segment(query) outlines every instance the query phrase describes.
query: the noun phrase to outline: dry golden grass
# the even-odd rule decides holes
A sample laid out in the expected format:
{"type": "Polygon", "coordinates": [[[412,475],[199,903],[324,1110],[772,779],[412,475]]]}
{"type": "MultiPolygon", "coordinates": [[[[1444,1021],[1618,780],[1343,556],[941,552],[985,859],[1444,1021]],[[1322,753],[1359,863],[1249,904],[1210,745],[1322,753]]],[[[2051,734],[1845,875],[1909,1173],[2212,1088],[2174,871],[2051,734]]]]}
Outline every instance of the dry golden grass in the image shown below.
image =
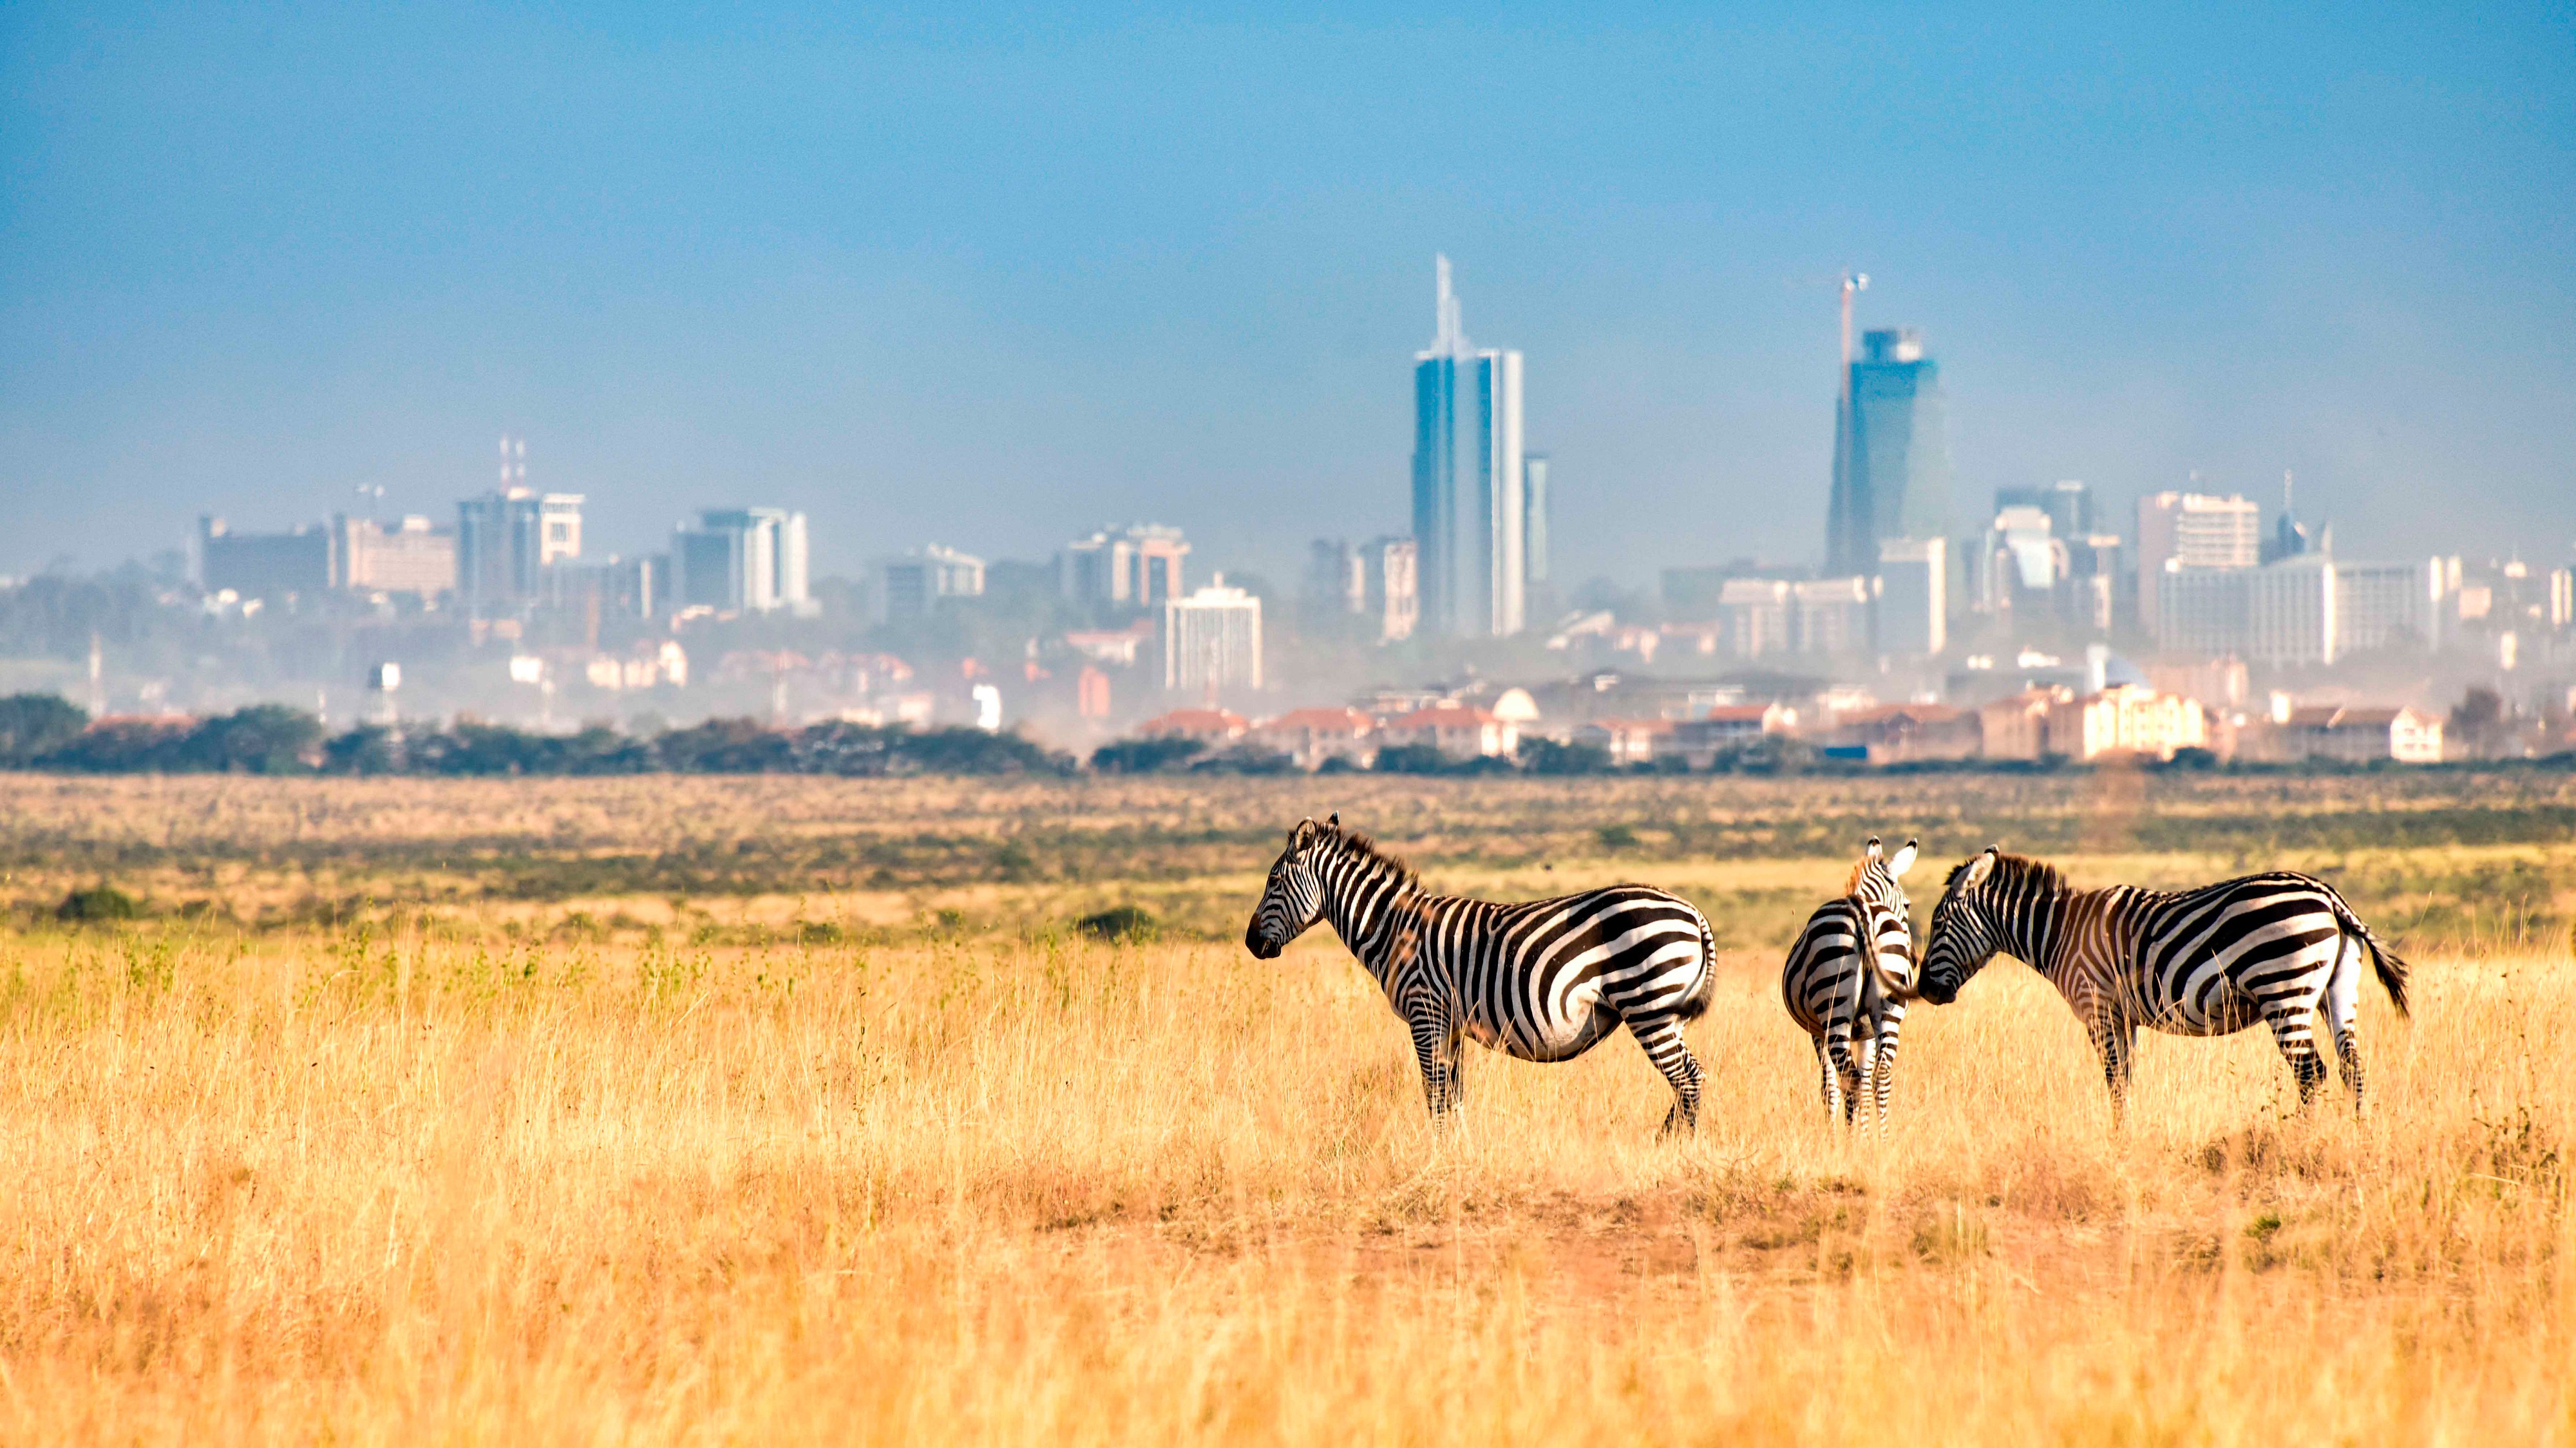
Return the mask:
{"type": "MultiPolygon", "coordinates": [[[[2552,1036],[2576,1005],[2564,958],[2470,949],[2422,959],[2412,1024],[2365,996],[2373,1114],[2299,1117],[2268,1041],[2146,1041],[2130,1130],[2117,1136],[2073,1018],[2027,970],[2000,961],[1955,1005],[1910,1020],[1892,1143],[1850,1139],[1823,1119],[1806,1042],[1779,1010],[1773,952],[1730,952],[1717,1004],[1692,1037],[1713,1078],[1701,1136],[1657,1141],[1667,1090],[1624,1037],[1554,1068],[1471,1053],[1468,1111],[1446,1130],[1427,1123],[1402,1030],[1328,936],[1265,964],[1222,942],[1103,947],[1032,933],[745,945],[737,934],[533,934],[507,909],[377,915],[361,929],[23,926],[0,941],[0,1441],[940,1441],[1837,1442],[1876,1432],[1915,1442],[2553,1441],[2570,1437],[2576,1285],[2564,1156],[2576,1095],[2552,1036]]],[[[1693,866],[1709,891],[1798,891],[1837,876],[1829,861],[1693,866]]],[[[2194,860],[2090,860],[2083,874],[2189,872],[2194,860]]],[[[1501,864],[1458,882],[1516,887],[1537,867],[1501,864]]]]}

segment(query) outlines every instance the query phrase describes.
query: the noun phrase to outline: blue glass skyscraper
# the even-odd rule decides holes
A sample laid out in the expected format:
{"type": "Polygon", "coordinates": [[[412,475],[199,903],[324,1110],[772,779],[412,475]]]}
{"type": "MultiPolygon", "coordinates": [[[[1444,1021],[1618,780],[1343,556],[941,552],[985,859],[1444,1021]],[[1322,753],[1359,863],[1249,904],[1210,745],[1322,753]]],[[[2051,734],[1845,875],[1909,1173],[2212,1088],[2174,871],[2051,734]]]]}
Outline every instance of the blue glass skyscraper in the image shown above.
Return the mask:
{"type": "Polygon", "coordinates": [[[1863,355],[1848,367],[1844,400],[1838,416],[1834,473],[1828,520],[1826,571],[1831,576],[1871,575],[1878,571],[1880,543],[1895,540],[1920,541],[1948,537],[1951,472],[1946,437],[1945,403],[1937,363],[1925,357],[1914,330],[1874,330],[1863,334],[1863,355]]]}
{"type": "Polygon", "coordinates": [[[1471,350],[1465,338],[1446,257],[1437,260],[1437,332],[1432,347],[1417,354],[1414,368],[1416,421],[1412,484],[1413,531],[1417,546],[1422,628],[1435,636],[1510,636],[1525,626],[1524,443],[1522,424],[1522,355],[1515,350],[1471,350]],[[1474,429],[1465,428],[1460,406],[1461,371],[1475,389],[1474,429]],[[1466,470],[1472,455],[1474,472],[1472,485],[1466,470]]]}

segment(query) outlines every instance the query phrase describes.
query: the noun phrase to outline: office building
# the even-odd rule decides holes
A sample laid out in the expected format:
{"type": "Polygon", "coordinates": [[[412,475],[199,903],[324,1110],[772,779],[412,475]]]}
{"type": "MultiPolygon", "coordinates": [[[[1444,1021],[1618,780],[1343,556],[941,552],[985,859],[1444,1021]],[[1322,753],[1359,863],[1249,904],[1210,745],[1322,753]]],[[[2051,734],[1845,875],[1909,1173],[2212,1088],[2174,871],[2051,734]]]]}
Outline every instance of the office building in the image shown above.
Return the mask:
{"type": "Polygon", "coordinates": [[[1414,373],[1416,417],[1411,506],[1424,625],[1439,636],[1508,636],[1525,627],[1527,566],[1522,354],[1508,349],[1472,350],[1466,338],[1446,256],[1437,258],[1437,318],[1434,344],[1416,356],[1414,373]],[[1474,390],[1473,426],[1459,405],[1462,379],[1474,390]]]}
{"type": "Polygon", "coordinates": [[[1871,641],[1871,592],[1868,579],[1856,576],[1798,581],[1790,585],[1797,650],[1807,655],[1825,656],[1865,650],[1871,641]]]}
{"type": "Polygon", "coordinates": [[[1258,689],[1263,683],[1260,599],[1241,589],[1224,587],[1221,574],[1215,583],[1164,603],[1164,688],[1185,693],[1211,693],[1235,689],[1258,689]]]}
{"type": "Polygon", "coordinates": [[[1363,612],[1376,626],[1380,642],[1394,642],[1411,637],[1418,625],[1420,606],[1418,587],[1418,544],[1412,537],[1392,536],[1372,540],[1360,547],[1363,589],[1363,612]]]}
{"type": "Polygon", "coordinates": [[[674,532],[671,554],[673,600],[680,609],[705,608],[723,616],[784,610],[801,615],[815,610],[809,593],[807,527],[803,513],[757,507],[702,510],[696,523],[681,523],[674,532]]]}
{"type": "Polygon", "coordinates": [[[1926,357],[1914,330],[1872,330],[1864,335],[1863,355],[1846,367],[1844,399],[1838,411],[1834,473],[1828,519],[1826,573],[1838,576],[1863,576],[1876,566],[1882,541],[1948,537],[1951,480],[1944,398],[1937,363],[1926,357]]]}
{"type": "Polygon", "coordinates": [[[2061,590],[2061,616],[2076,627],[2098,633],[2108,633],[2125,618],[2134,594],[2134,578],[2124,565],[2125,544],[2116,534],[2089,534],[2066,539],[2067,576],[2061,590]]]}
{"type": "Polygon", "coordinates": [[[363,593],[405,593],[432,600],[455,589],[458,575],[458,539],[455,531],[435,528],[427,516],[409,515],[389,530],[372,519],[354,519],[344,514],[334,518],[332,526],[332,587],[363,593]]]}
{"type": "Polygon", "coordinates": [[[2212,655],[2231,654],[2275,666],[2327,665],[2356,652],[2406,645],[2429,647],[2436,631],[2434,582],[2439,573],[2417,565],[2337,561],[2328,553],[2295,554],[2258,568],[2188,569],[2170,562],[2159,580],[2158,642],[2169,652],[2212,655]]]}
{"type": "Polygon", "coordinates": [[[1121,526],[1106,526],[1068,544],[1062,558],[1062,583],[1067,599],[1096,611],[1152,608],[1186,592],[1185,563],[1191,548],[1180,528],[1140,523],[1121,526]]]}
{"type": "Polygon", "coordinates": [[[460,502],[456,542],[456,588],[462,604],[476,617],[520,610],[545,598],[547,570],[557,563],[578,559],[581,551],[583,495],[564,493],[537,494],[516,485],[460,502]]]}
{"type": "Polygon", "coordinates": [[[1718,589],[1717,618],[1723,649],[1735,658],[1748,659],[1789,652],[1793,647],[1791,585],[1786,580],[1744,577],[1726,579],[1718,589]]]}
{"type": "Polygon", "coordinates": [[[1355,545],[1342,539],[1317,539],[1311,544],[1301,604],[1310,625],[1331,626],[1344,619],[1357,620],[1379,643],[1409,638],[1418,621],[1417,552],[1415,541],[1408,537],[1382,537],[1355,545]]]}
{"type": "Polygon", "coordinates": [[[232,532],[223,518],[207,514],[200,519],[196,548],[199,583],[208,594],[233,593],[237,598],[279,602],[291,596],[320,594],[333,584],[332,532],[320,526],[299,526],[285,533],[249,534],[232,532]]]}
{"type": "Polygon", "coordinates": [[[2137,553],[2138,607],[2141,620],[2155,627],[2165,614],[2159,594],[2166,578],[2177,571],[2246,570],[2261,564],[2259,507],[2240,496],[2219,497],[2203,494],[2168,491],[2140,498],[2138,505],[2137,553]]]}
{"type": "Polygon", "coordinates": [[[2052,534],[2063,541],[2089,535],[2097,531],[2093,496],[2085,483],[2078,480],[2062,480],[2043,487],[2003,488],[1995,491],[1996,512],[2017,506],[2037,508],[2050,518],[2052,534]]]}
{"type": "Polygon", "coordinates": [[[985,564],[983,559],[935,544],[880,561],[871,574],[871,597],[874,618],[880,623],[926,616],[941,598],[982,596],[985,585],[985,564]]]}
{"type": "Polygon", "coordinates": [[[1522,539],[1524,586],[1531,590],[1539,590],[1551,581],[1549,557],[1550,537],[1550,500],[1549,485],[1551,458],[1548,454],[1530,453],[1523,457],[1523,517],[1522,539]]]}
{"type": "Polygon", "coordinates": [[[1344,539],[1316,539],[1310,543],[1305,582],[1300,595],[1302,610],[1309,624],[1329,624],[1337,619],[1365,614],[1367,603],[1366,567],[1359,547],[1344,539]]]}
{"type": "Polygon", "coordinates": [[[1998,614],[2033,612],[2053,603],[2061,582],[2070,571],[2070,557],[2064,541],[2056,535],[2053,516],[2034,504],[2016,504],[2002,507],[1989,526],[1970,573],[1977,611],[1998,614]]]}
{"type": "Polygon", "coordinates": [[[1939,655],[1946,645],[1948,565],[1945,539],[1887,539],[1880,544],[1875,622],[1875,647],[1883,654],[1911,657],[1939,655]]]}

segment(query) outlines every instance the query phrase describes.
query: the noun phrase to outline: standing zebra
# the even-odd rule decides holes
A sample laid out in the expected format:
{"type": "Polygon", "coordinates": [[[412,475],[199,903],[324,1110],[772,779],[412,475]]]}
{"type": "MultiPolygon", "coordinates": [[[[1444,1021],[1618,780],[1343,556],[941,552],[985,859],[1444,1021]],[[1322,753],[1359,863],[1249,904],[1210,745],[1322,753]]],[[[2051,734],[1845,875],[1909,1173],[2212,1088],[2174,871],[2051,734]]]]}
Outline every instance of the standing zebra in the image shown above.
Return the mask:
{"type": "Polygon", "coordinates": [[[2304,1110],[2327,1075],[2311,1031],[2320,1007],[2331,1029],[2345,1082],[2361,1110],[2364,1074],[2355,1029],[2362,953],[2369,952],[2378,977],[2401,1015],[2407,1014],[2407,965],[2363,923],[2333,885],[2299,873],[2268,872],[2176,893],[2124,886],[2078,892],[2053,865],[1990,848],[1952,872],[1934,914],[1921,972],[1921,998],[1944,1005],[2000,950],[2037,967],[2075,1010],[2101,1057],[2116,1116],[2124,1111],[2137,1027],[2190,1036],[2225,1035],[2264,1022],[2293,1070],[2304,1110]]]}
{"type": "Polygon", "coordinates": [[[1579,1055],[1624,1023],[1677,1095],[1663,1128],[1696,1127],[1703,1071],[1684,1041],[1682,1026],[1705,1011],[1712,988],[1714,941],[1709,925],[1698,909],[1669,893],[1639,885],[1618,885],[1546,901],[1506,904],[1428,894],[1410,868],[1357,833],[1343,831],[1336,814],[1324,823],[1300,821],[1273,867],[1244,939],[1253,956],[1270,960],[1316,922],[1325,920],[1377,981],[1411,1033],[1431,1112],[1438,1118],[1460,1097],[1463,1037],[1526,1060],[1557,1063],[1579,1055]]]}
{"type": "Polygon", "coordinates": [[[1881,841],[1873,835],[1846,883],[1846,894],[1815,909],[1787,956],[1782,975],[1782,997],[1789,1014],[1811,1036],[1820,1070],[1822,1098],[1829,1112],[1850,1123],[1874,1105],[1878,1125],[1884,1128],[1905,1004],[1917,991],[1909,905],[1899,881],[1917,858],[1917,842],[1910,840],[1891,858],[1883,856],[1881,841]]]}

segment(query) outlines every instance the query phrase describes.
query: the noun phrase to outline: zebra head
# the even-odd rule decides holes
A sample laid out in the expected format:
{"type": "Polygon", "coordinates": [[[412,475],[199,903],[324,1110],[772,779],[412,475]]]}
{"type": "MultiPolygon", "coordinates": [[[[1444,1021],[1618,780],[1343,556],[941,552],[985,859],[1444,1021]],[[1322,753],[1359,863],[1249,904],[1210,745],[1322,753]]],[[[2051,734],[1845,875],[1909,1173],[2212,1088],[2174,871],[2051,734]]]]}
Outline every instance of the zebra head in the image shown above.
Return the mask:
{"type": "Polygon", "coordinates": [[[1845,893],[1860,904],[1871,940],[1874,966],[1886,991],[1903,999],[1916,995],[1918,987],[1910,904],[1900,882],[1917,857],[1918,842],[1910,839],[1892,858],[1884,855],[1880,838],[1873,836],[1867,842],[1864,857],[1854,870],[1845,893]]]}
{"type": "Polygon", "coordinates": [[[1244,935],[1246,947],[1257,959],[1275,959],[1291,941],[1320,920],[1326,900],[1318,859],[1326,842],[1334,837],[1339,825],[1337,812],[1323,826],[1305,818],[1292,831],[1285,849],[1271,867],[1265,889],[1244,935]]]}
{"type": "Polygon", "coordinates": [[[1999,860],[1999,848],[1991,847],[1952,871],[1934,911],[1929,940],[1923,954],[1920,975],[1920,996],[1937,1006],[1952,1003],[1969,978],[1986,965],[2005,945],[1995,906],[1986,887],[1999,860]]]}

